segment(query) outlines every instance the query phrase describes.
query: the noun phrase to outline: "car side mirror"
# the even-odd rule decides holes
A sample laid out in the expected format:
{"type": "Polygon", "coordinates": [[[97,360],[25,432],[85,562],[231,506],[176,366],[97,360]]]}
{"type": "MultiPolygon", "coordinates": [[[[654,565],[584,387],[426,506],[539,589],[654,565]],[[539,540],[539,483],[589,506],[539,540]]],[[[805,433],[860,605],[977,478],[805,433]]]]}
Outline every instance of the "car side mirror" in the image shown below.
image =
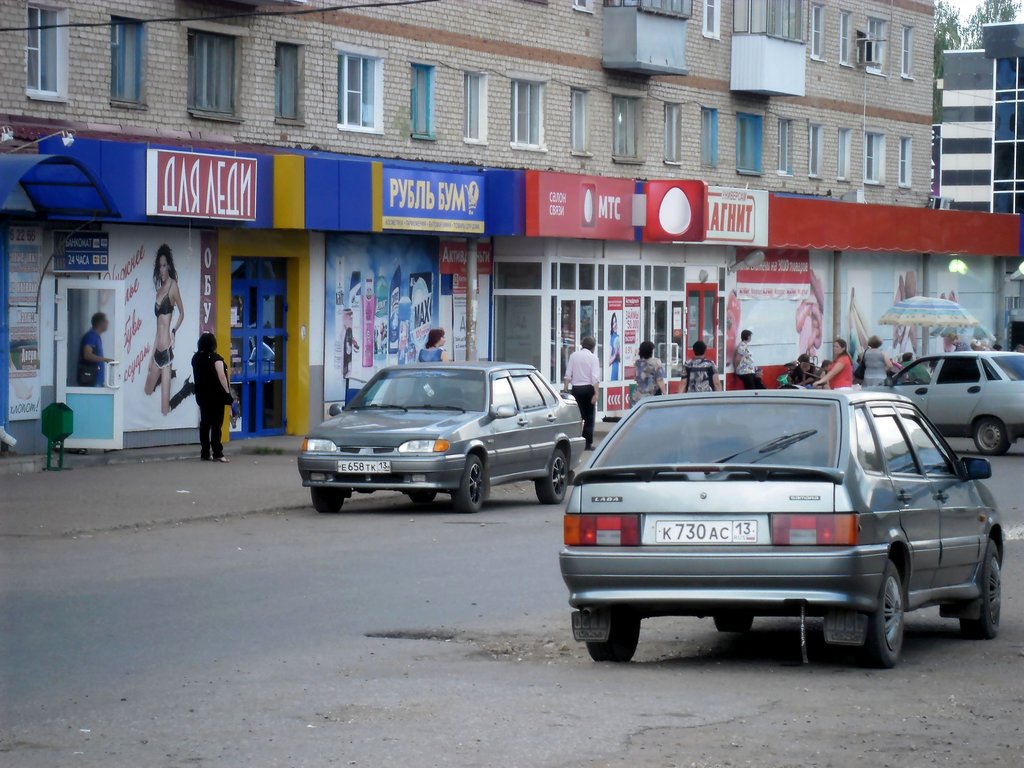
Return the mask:
{"type": "Polygon", "coordinates": [[[341,414],[344,409],[338,403],[334,403],[329,407],[328,412],[329,416],[335,417],[341,414]]]}
{"type": "Polygon", "coordinates": [[[516,410],[514,406],[506,404],[503,404],[492,410],[493,416],[498,419],[505,419],[513,417],[516,415],[516,410]]]}
{"type": "Polygon", "coordinates": [[[966,457],[961,460],[968,480],[983,480],[992,477],[990,461],[984,458],[966,457]]]}

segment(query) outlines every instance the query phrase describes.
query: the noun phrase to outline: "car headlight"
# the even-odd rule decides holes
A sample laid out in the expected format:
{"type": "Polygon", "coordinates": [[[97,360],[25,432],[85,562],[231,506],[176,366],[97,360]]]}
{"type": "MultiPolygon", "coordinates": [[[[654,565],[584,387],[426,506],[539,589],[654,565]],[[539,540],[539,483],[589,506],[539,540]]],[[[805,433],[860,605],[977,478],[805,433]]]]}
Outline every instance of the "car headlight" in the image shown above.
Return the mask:
{"type": "Polygon", "coordinates": [[[416,440],[408,441],[399,446],[398,453],[441,453],[445,452],[449,449],[450,445],[449,441],[441,439],[435,440],[416,440]]]}
{"type": "Polygon", "coordinates": [[[338,451],[338,447],[333,441],[325,439],[307,438],[303,440],[302,452],[330,453],[338,451]]]}

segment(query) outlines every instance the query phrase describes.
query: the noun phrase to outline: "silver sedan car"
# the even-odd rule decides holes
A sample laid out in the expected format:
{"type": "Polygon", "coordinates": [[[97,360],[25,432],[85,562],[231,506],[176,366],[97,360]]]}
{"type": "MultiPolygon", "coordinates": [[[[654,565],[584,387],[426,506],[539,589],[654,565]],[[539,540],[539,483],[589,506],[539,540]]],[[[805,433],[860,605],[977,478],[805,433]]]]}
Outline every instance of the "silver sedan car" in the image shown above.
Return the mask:
{"type": "Polygon", "coordinates": [[[865,664],[891,668],[901,652],[905,611],[938,604],[943,616],[959,618],[962,632],[971,637],[994,638],[1000,619],[1003,531],[992,496],[980,481],[992,473],[986,458],[959,458],[910,400],[886,393],[789,390],[714,393],[644,399],[607,437],[587,465],[576,474],[564,518],[564,548],[560,555],[561,573],[569,591],[574,638],[584,642],[595,661],[629,661],[636,650],[642,618],[662,616],[711,616],[720,632],[748,632],[755,616],[823,616],[826,643],[857,646],[865,664]]]}
{"type": "Polygon", "coordinates": [[[561,397],[531,365],[491,362],[420,364],[387,368],[377,373],[345,408],[311,432],[304,442],[297,464],[303,485],[310,488],[313,505],[320,512],[338,512],[353,492],[366,493],[384,489],[406,493],[414,503],[431,503],[439,492],[451,494],[455,510],[468,513],[480,511],[491,485],[533,479],[538,500],[547,504],[560,504],[564,499],[569,471],[583,452],[582,423],[577,404],[561,397]]]}

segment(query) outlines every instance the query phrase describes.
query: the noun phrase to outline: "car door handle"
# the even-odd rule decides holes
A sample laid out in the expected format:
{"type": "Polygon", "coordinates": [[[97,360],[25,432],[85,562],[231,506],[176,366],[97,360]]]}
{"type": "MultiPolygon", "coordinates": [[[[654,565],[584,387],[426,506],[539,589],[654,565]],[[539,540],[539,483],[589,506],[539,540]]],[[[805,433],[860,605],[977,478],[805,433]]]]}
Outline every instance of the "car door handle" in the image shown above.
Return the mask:
{"type": "Polygon", "coordinates": [[[915,394],[920,395],[922,395],[927,394],[928,390],[926,387],[922,387],[915,390],[915,394]]]}
{"type": "Polygon", "coordinates": [[[519,418],[516,423],[520,426],[527,426],[529,423],[528,419],[524,418],[519,418]]]}
{"type": "Polygon", "coordinates": [[[904,504],[908,504],[912,499],[912,495],[902,488],[897,494],[897,498],[900,502],[904,504]]]}
{"type": "Polygon", "coordinates": [[[967,391],[968,393],[975,394],[981,391],[981,387],[979,385],[976,385],[969,387],[967,391]]]}
{"type": "Polygon", "coordinates": [[[553,413],[549,413],[546,418],[548,422],[553,422],[557,420],[557,415],[553,413]]]}
{"type": "Polygon", "coordinates": [[[946,502],[949,497],[942,490],[933,495],[935,499],[940,502],[946,502]]]}

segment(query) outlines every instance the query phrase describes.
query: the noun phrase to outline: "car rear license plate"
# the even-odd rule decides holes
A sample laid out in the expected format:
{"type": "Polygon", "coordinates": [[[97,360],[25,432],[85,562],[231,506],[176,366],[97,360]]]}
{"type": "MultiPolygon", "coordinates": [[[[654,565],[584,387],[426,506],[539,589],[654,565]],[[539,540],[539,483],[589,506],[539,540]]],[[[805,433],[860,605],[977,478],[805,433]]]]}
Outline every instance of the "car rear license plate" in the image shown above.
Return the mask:
{"type": "Polygon", "coordinates": [[[655,524],[655,544],[687,544],[756,543],[758,539],[758,522],[754,520],[732,520],[701,520],[695,521],[657,520],[655,524]]]}
{"type": "Polygon", "coordinates": [[[606,642],[610,634],[610,609],[584,609],[572,612],[572,628],[574,639],[581,642],[606,642]]]}
{"type": "Polygon", "coordinates": [[[385,474],[391,472],[391,462],[385,460],[377,461],[355,460],[345,460],[337,462],[337,473],[344,473],[369,474],[385,474]]]}

